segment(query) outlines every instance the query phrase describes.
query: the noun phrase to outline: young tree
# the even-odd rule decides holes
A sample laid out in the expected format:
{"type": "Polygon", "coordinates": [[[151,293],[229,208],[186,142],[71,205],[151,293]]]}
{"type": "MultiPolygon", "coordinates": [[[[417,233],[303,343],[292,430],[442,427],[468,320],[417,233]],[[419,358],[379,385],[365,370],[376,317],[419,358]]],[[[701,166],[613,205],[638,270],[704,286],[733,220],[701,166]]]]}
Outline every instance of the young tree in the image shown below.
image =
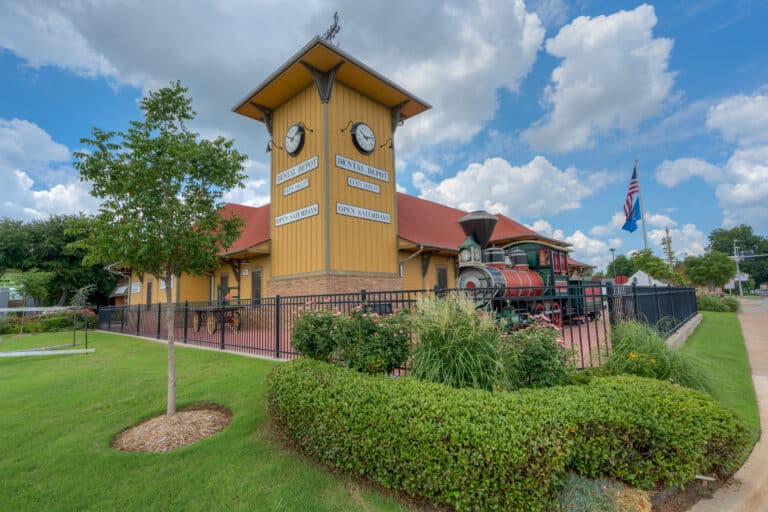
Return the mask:
{"type": "Polygon", "coordinates": [[[665,230],[665,235],[661,241],[661,245],[668,265],[671,272],[674,272],[674,268],[676,261],[675,255],[672,246],[672,240],[668,226],[665,230]]]}
{"type": "Polygon", "coordinates": [[[31,269],[21,274],[18,279],[19,283],[19,290],[26,302],[26,298],[32,298],[37,306],[43,305],[43,299],[46,295],[47,287],[55,275],[51,272],[46,272],[35,269],[31,269]]]}
{"type": "MultiPolygon", "coordinates": [[[[243,220],[234,216],[224,218],[219,213],[224,190],[242,186],[244,178],[243,165],[246,157],[233,148],[233,141],[219,137],[214,140],[202,139],[186,127],[185,122],[195,118],[186,88],[176,82],[167,87],[149,93],[141,101],[144,120],[130,122],[129,130],[116,133],[93,129],[91,137],[80,141],[93,149],[89,152],[75,152],[75,160],[82,180],[92,183],[91,194],[103,201],[90,229],[86,244],[89,252],[85,261],[110,261],[119,262],[139,273],[148,273],[169,283],[182,273],[200,274],[217,267],[217,252],[230,246],[239,235],[243,220]]],[[[166,286],[166,318],[168,334],[168,393],[167,416],[175,413],[174,299],[171,286],[166,286]]]]}
{"type": "Polygon", "coordinates": [[[734,261],[730,259],[727,255],[717,251],[711,251],[700,257],[690,256],[685,259],[685,272],[692,282],[699,285],[707,285],[711,292],[715,286],[722,286],[731,278],[735,275],[736,270],[736,266],[734,261]]]}

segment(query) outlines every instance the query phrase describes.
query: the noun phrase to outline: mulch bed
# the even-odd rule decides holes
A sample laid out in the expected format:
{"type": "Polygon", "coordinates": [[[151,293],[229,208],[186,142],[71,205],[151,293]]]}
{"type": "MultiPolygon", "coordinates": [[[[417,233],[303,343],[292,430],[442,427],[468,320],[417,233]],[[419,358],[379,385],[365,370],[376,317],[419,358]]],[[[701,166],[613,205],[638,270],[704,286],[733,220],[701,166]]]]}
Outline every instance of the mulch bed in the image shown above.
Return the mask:
{"type": "Polygon", "coordinates": [[[215,404],[204,404],[190,407],[171,416],[164,415],[153,418],[119,433],[112,443],[112,447],[123,451],[136,452],[167,452],[193,443],[222,431],[230,422],[232,418],[232,414],[230,410],[215,404]]]}

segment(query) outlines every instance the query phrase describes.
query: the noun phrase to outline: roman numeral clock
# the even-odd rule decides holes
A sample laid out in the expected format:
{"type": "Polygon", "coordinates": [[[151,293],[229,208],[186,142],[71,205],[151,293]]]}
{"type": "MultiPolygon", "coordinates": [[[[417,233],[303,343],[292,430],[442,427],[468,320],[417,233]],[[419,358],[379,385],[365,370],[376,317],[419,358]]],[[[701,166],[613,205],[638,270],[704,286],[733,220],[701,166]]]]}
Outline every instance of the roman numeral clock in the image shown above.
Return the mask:
{"type": "Polygon", "coordinates": [[[396,289],[402,286],[398,268],[398,255],[394,139],[395,129],[403,121],[430,108],[428,104],[382,76],[326,40],[316,37],[234,107],[233,111],[264,123],[270,136],[268,147],[271,157],[271,277],[267,286],[269,294],[321,293],[335,291],[358,291],[368,283],[368,289],[396,289]]]}

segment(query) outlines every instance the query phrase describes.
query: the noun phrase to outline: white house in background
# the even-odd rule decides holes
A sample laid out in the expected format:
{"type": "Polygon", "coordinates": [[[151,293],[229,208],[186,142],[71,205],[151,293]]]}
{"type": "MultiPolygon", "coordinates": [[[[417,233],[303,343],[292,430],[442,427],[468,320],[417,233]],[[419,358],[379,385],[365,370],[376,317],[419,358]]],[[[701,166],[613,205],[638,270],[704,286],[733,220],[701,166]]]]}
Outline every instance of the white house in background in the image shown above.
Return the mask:
{"type": "Polygon", "coordinates": [[[639,270],[633,274],[629,277],[627,285],[631,285],[634,283],[638,286],[671,286],[667,283],[659,280],[652,277],[643,271],[639,270]]]}

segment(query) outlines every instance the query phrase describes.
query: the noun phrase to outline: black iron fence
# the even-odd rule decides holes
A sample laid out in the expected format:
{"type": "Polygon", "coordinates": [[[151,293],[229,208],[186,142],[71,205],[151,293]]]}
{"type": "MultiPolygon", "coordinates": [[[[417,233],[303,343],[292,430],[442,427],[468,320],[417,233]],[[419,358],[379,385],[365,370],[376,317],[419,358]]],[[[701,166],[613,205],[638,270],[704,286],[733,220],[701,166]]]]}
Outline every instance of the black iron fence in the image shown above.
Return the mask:
{"type": "MultiPolygon", "coordinates": [[[[174,334],[177,342],[289,360],[298,355],[291,345],[291,335],[294,320],[302,311],[322,309],[346,313],[360,304],[372,313],[387,314],[410,309],[422,298],[458,294],[469,297],[481,308],[496,312],[506,328],[513,329],[524,326],[536,317],[547,319],[560,330],[562,341],[574,351],[578,367],[598,366],[610,350],[610,326],[621,320],[634,319],[656,326],[664,336],[668,336],[697,313],[694,288],[622,286],[613,286],[585,281],[575,286],[561,287],[449,290],[365,291],[322,295],[278,296],[254,300],[238,300],[214,302],[185,302],[177,304],[174,310],[174,334]]],[[[99,329],[162,339],[167,339],[166,304],[105,307],[99,308],[99,329]]]]}

